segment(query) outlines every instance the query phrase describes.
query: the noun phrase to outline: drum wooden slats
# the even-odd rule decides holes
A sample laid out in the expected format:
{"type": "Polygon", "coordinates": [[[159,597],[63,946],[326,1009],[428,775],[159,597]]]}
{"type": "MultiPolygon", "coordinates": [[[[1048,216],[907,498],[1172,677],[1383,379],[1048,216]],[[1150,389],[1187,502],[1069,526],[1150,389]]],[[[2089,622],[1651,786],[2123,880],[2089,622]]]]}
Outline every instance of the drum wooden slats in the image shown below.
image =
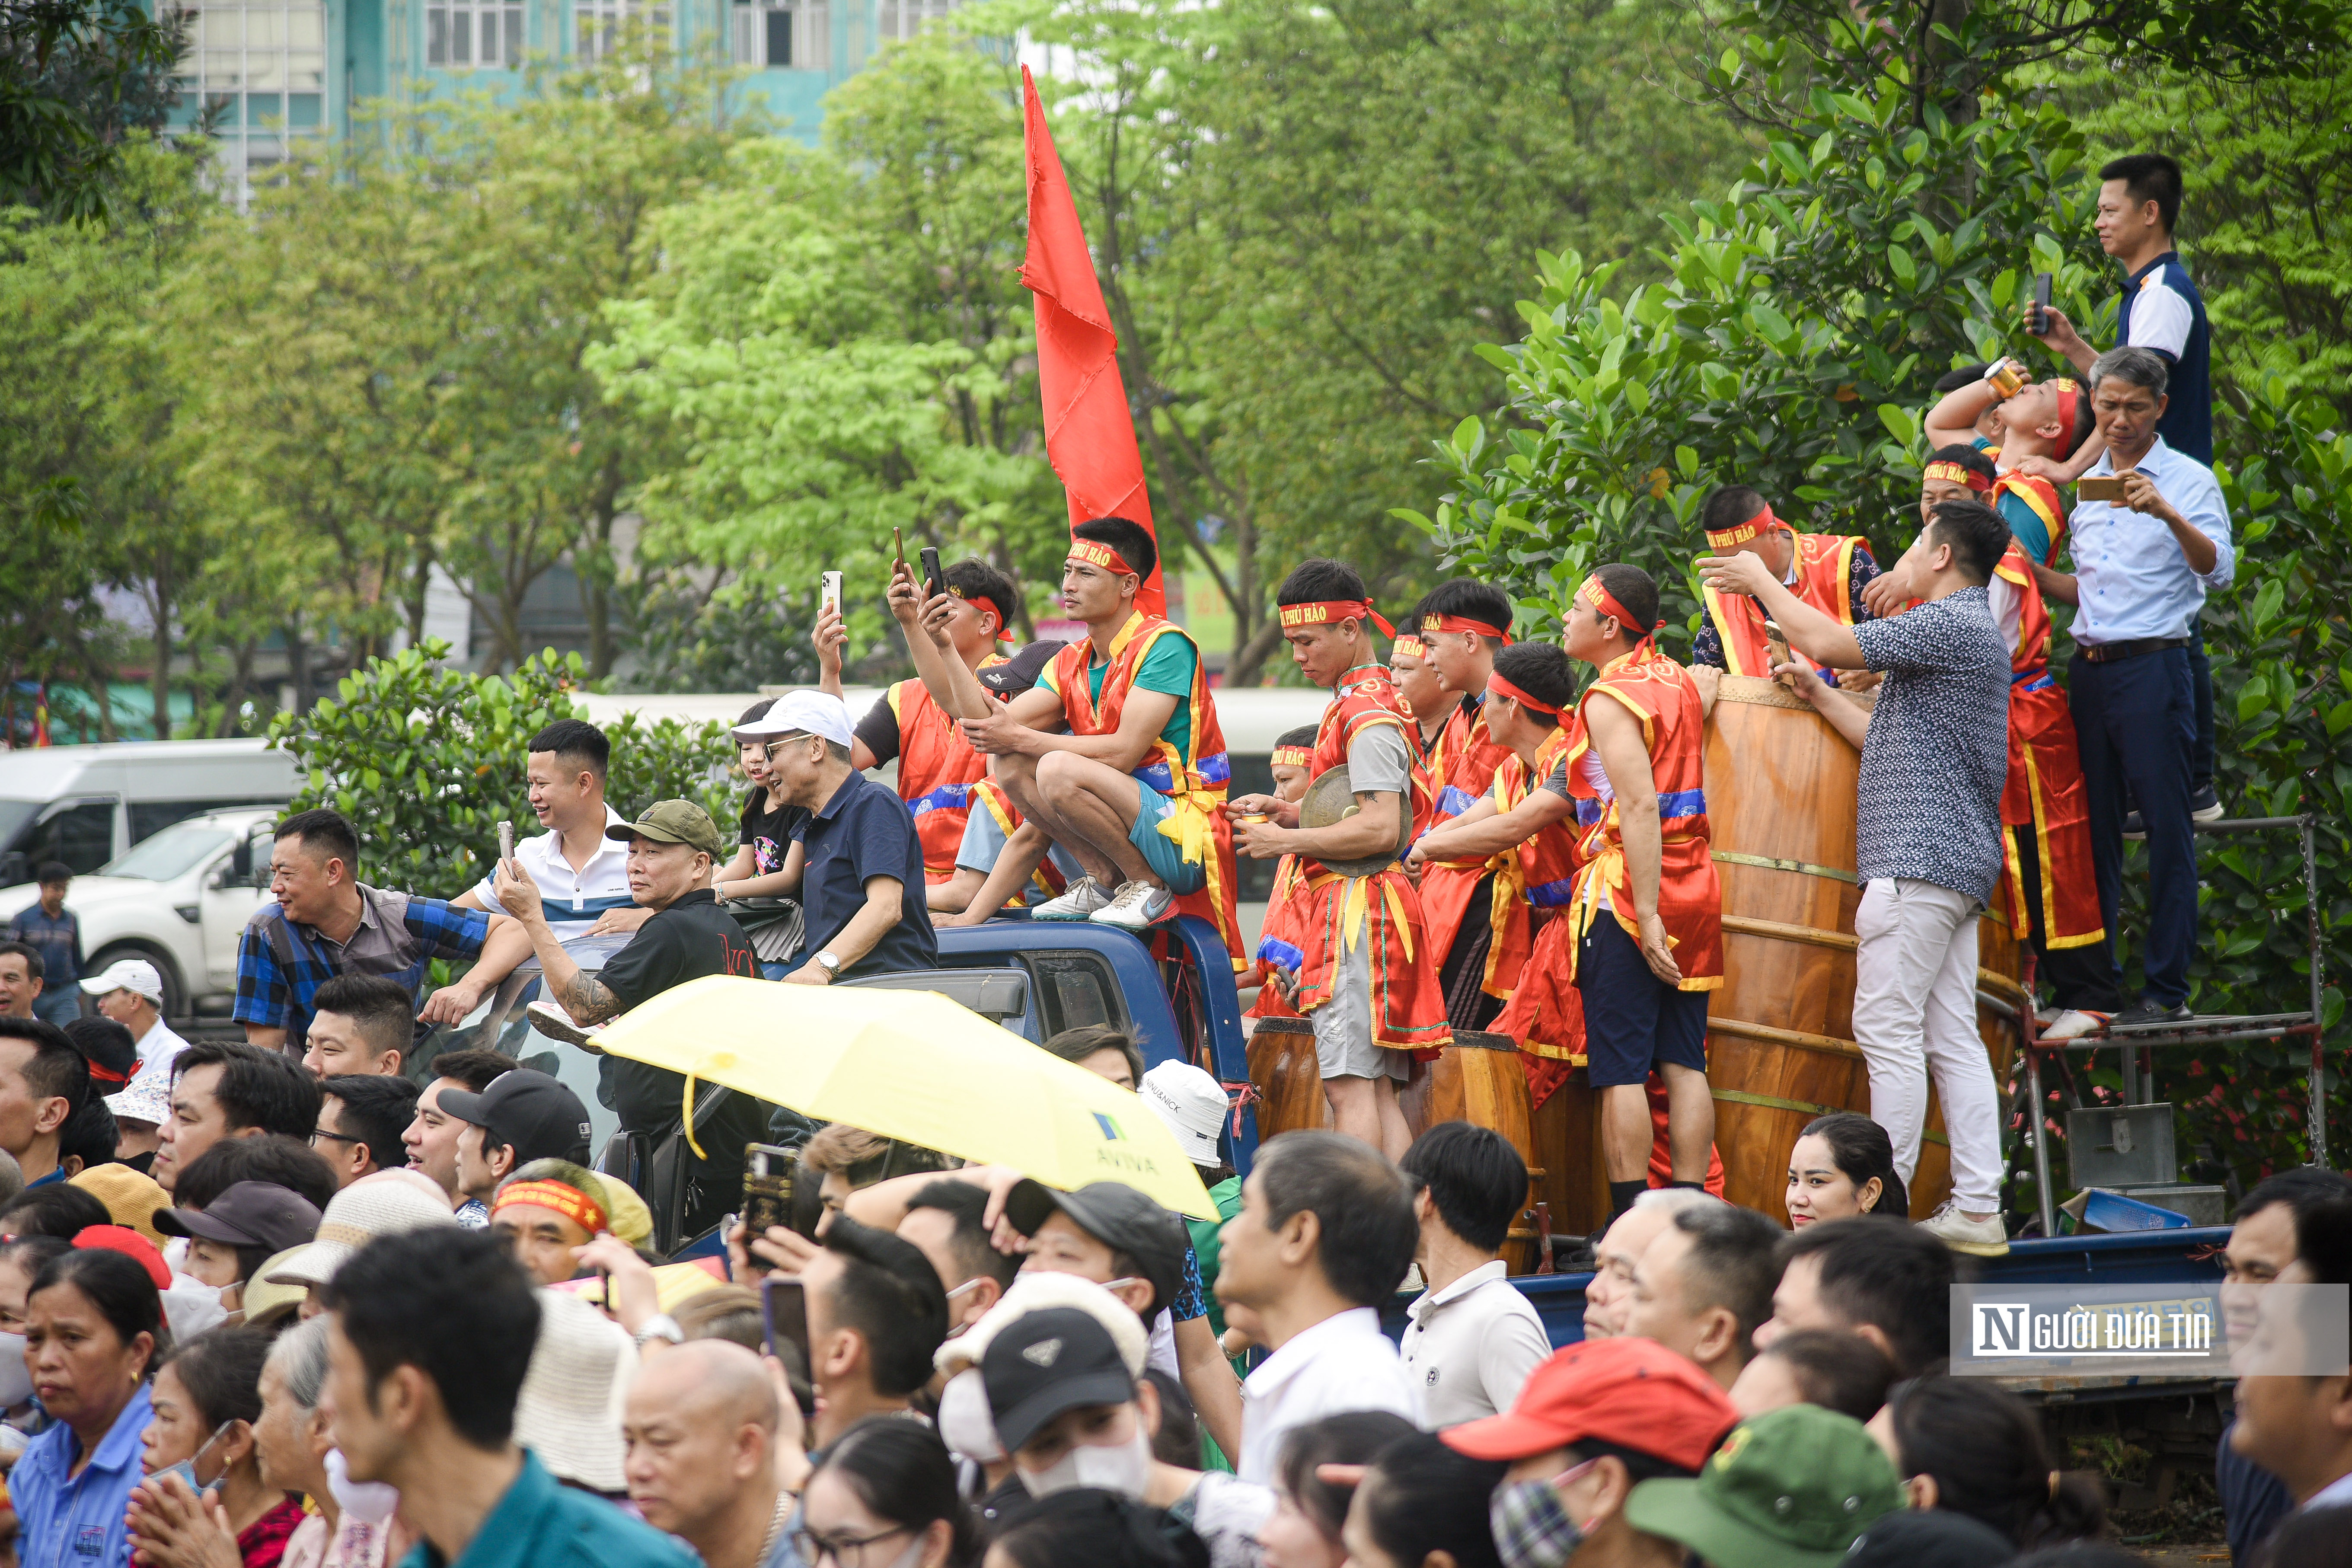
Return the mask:
{"type": "MultiPolygon", "coordinates": [[[[1861,890],[1854,881],[1854,818],[1859,755],[1822,718],[1771,681],[1726,675],[1711,716],[1706,742],[1706,801],[1724,900],[1726,982],[1710,998],[1709,1081],[1717,1093],[1717,1145],[1726,1166],[1727,1197],[1785,1222],[1786,1161],[1797,1134],[1821,1106],[1869,1110],[1866,1065],[1853,1042],[1853,920],[1861,890]]],[[[2017,992],[2017,946],[2003,923],[1989,917],[1979,924],[1984,988],[2009,1000],[2017,992]]],[[[1939,1138],[1926,1142],[1911,1189],[1914,1215],[1927,1215],[1948,1193],[1948,1151],[1939,1138]]],[[[2011,1045],[2005,1023],[1987,1016],[1985,1037],[1997,1077],[2005,1074],[2011,1045]]],[[[1931,1100],[1930,1127],[1941,1131],[1931,1100]]]]}
{"type": "Polygon", "coordinates": [[[1260,1099],[1255,1110],[1260,1143],[1283,1132],[1301,1129],[1321,1129],[1328,1125],[1328,1117],[1311,1026],[1304,1018],[1271,1017],[1260,1020],[1248,1043],[1250,1079],[1260,1099]]]}

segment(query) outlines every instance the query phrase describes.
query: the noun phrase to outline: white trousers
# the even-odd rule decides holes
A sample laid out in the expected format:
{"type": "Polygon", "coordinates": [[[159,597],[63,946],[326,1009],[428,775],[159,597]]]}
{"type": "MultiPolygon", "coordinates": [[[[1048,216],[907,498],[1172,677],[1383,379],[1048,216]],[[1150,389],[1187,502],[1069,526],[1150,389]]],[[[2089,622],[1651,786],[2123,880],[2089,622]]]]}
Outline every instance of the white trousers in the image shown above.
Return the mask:
{"type": "Polygon", "coordinates": [[[1972,1214],[1996,1211],[2001,1173],[1999,1093],[1976,1017],[1979,900],[1925,880],[1878,879],[1867,883],[1856,914],[1857,950],[1853,1026],[1870,1077],[1872,1118],[1888,1131],[1896,1172],[1908,1185],[1916,1169],[1926,1119],[1928,1078],[1932,1075],[1951,1149],[1952,1194],[1957,1208],[1972,1214]]]}

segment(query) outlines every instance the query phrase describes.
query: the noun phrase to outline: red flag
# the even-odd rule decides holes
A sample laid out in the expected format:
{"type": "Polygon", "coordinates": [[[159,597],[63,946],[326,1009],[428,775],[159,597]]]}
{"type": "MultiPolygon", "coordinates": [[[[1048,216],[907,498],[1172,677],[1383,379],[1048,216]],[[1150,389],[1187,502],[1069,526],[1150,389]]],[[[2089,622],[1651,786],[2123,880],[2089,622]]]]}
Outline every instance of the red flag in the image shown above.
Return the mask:
{"type": "MultiPolygon", "coordinates": [[[[1028,68],[1023,68],[1029,237],[1020,279],[1033,292],[1045,440],[1049,460],[1066,486],[1072,525],[1095,517],[1119,516],[1138,523],[1157,541],[1138,444],[1116,356],[1117,342],[1068,184],[1028,68]]],[[[1156,565],[1139,595],[1138,607],[1148,615],[1162,615],[1166,606],[1160,574],[1156,565]]]]}

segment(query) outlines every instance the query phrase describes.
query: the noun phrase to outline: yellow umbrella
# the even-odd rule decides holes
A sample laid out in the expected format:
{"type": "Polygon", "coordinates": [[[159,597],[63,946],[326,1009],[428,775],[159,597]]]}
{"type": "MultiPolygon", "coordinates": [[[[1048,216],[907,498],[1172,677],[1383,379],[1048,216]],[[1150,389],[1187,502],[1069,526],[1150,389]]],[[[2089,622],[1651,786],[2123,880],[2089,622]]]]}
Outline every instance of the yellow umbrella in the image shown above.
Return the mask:
{"type": "Polygon", "coordinates": [[[793,986],[735,976],[709,976],[688,983],[630,1010],[596,1037],[607,1054],[687,1074],[690,1081],[717,1083],[803,1113],[982,1163],[1011,1166],[1049,1186],[1068,1190],[1105,1179],[1125,1183],[1174,1211],[1212,1221],[1218,1214],[1194,1168],[1166,1127],[1133,1095],[935,993],[845,987],[793,986]]]}

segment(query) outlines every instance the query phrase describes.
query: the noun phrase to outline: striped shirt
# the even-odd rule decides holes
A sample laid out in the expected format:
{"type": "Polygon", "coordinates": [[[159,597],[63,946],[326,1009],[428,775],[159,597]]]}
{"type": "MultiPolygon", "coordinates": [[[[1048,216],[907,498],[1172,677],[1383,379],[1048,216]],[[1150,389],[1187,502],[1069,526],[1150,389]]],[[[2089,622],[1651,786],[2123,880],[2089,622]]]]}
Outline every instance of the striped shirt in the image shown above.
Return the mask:
{"type": "MultiPolygon", "coordinates": [[[[562,836],[553,830],[517,842],[514,858],[536,884],[541,896],[543,914],[556,941],[562,944],[585,934],[608,910],[635,908],[626,876],[627,842],[599,836],[595,850],[583,868],[575,870],[564,855],[562,836]]],[[[485,910],[511,914],[497,899],[492,870],[471,891],[485,910]]],[[[626,821],[607,804],[605,811],[606,827],[626,821]]]]}

